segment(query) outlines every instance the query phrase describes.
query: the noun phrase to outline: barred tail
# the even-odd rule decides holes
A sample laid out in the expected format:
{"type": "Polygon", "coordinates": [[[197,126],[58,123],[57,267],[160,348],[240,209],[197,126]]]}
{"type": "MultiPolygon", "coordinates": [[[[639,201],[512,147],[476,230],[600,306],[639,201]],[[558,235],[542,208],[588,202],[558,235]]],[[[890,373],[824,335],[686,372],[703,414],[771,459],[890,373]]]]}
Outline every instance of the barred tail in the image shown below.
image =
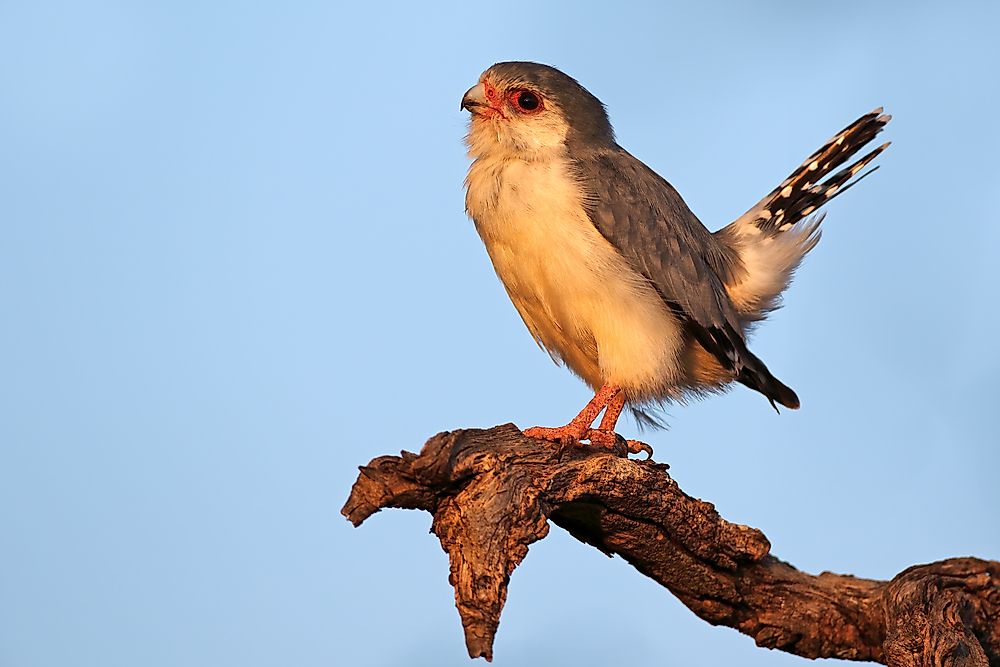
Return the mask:
{"type": "Polygon", "coordinates": [[[716,238],[739,257],[741,264],[732,271],[732,277],[726,284],[727,291],[745,326],[750,327],[780,305],[782,292],[786,289],[801,260],[819,242],[821,215],[802,221],[825,203],[847,190],[877,168],[858,174],[890,144],[879,146],[839,171],[833,171],[847,162],[877,135],[892,118],[879,108],[860,118],[829,140],[776,188],[742,216],[716,233],[716,238]]]}
{"type": "Polygon", "coordinates": [[[883,114],[881,107],[863,116],[837,134],[812,155],[776,188],[733,224],[751,222],[763,232],[773,234],[788,229],[840,194],[846,191],[879,167],[874,168],[855,178],[873,159],[889,146],[890,142],[881,145],[840,171],[833,174],[833,170],[849,160],[876,136],[891,119],[890,115],[883,114]]]}

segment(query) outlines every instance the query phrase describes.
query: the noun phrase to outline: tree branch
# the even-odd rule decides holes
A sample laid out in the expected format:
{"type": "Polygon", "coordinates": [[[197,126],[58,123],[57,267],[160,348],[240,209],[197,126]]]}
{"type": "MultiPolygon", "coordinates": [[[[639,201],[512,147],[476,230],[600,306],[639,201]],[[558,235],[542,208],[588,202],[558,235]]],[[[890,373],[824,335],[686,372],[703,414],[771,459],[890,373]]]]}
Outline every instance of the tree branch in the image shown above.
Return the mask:
{"type": "Polygon", "coordinates": [[[378,457],[361,471],[342,513],[357,526],[383,507],[422,509],[433,514],[432,528],[450,559],[450,581],[454,587],[470,656],[491,659],[493,642],[511,573],[526,555],[529,544],[546,536],[549,520],[609,555],[616,554],[668,589],[701,618],[713,624],[729,626],[754,638],[757,644],[809,658],[829,657],[878,662],[895,667],[939,666],[1000,667],[1000,563],[972,558],[957,558],[909,568],[887,582],[826,573],[815,576],[804,573],[770,555],[770,543],[760,530],[724,521],[711,504],[686,495],[668,475],[666,465],[628,459],[623,449],[613,452],[560,447],[527,438],[512,424],[485,430],[462,430],[433,436],[420,453],[378,457]]]}

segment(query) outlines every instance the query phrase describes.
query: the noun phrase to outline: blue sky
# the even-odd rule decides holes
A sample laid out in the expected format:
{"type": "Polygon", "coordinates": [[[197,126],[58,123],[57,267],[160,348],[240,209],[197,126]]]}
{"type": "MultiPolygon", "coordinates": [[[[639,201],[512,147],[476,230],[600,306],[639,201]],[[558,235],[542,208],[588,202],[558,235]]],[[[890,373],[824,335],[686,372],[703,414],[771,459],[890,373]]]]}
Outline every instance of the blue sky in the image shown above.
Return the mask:
{"type": "MultiPolygon", "coordinates": [[[[997,261],[1000,254],[997,8],[987,3],[682,3],[193,3],[0,3],[0,407],[0,666],[468,665],[442,551],[423,512],[383,512],[356,531],[338,515],[359,465],[458,426],[562,424],[589,398],[586,387],[536,348],[504,294],[463,207],[462,93],[496,60],[533,59],[564,68],[606,102],[621,143],[668,178],[712,230],[741,214],[834,132],[878,104],[894,115],[879,172],[830,206],[824,238],[752,348],[802,399],[803,409],[776,416],[761,397],[744,389],[670,412],[671,430],[646,435],[685,490],[715,503],[726,518],[764,529],[777,555],[803,569],[888,578],[910,564],[963,554],[1000,559],[1000,443],[997,261]]],[[[557,531],[536,545],[513,577],[494,664],[792,665],[802,660],[756,648],[748,637],[702,623],[655,583],[557,531]]]]}

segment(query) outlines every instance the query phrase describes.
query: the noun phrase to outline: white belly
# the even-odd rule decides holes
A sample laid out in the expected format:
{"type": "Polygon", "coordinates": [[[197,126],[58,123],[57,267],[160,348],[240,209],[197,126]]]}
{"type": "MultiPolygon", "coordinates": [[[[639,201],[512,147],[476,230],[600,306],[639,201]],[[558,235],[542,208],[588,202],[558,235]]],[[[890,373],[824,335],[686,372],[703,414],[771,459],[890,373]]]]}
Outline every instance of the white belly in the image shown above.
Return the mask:
{"type": "Polygon", "coordinates": [[[679,324],[656,293],[627,263],[587,218],[576,183],[569,177],[561,161],[527,162],[519,160],[489,161],[482,158],[473,163],[468,176],[467,210],[474,220],[496,270],[514,304],[536,340],[595,389],[608,381],[623,388],[632,400],[666,397],[679,382],[678,358],[682,342],[679,324]]]}

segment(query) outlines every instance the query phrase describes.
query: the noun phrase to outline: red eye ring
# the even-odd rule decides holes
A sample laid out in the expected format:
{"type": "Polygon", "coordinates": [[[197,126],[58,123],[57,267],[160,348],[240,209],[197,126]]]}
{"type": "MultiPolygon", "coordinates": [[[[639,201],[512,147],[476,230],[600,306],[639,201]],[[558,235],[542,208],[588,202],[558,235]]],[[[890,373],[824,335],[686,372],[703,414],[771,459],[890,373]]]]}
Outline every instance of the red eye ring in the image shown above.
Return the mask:
{"type": "Polygon", "coordinates": [[[532,91],[525,89],[517,89],[510,93],[509,98],[513,106],[520,112],[526,114],[532,114],[539,113],[544,108],[541,97],[532,91]]]}

